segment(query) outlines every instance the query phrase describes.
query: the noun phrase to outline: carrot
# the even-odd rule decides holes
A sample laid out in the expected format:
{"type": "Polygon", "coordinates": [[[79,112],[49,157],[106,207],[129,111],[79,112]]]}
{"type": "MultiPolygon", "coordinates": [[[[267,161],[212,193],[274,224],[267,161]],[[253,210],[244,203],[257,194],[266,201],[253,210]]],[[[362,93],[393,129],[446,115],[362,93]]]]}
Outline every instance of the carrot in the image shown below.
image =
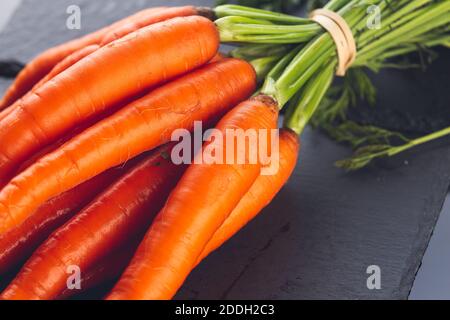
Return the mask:
{"type": "MultiPolygon", "coordinates": [[[[68,141],[80,134],[85,130],[93,125],[99,121],[111,115],[122,106],[127,104],[127,101],[131,101],[134,99],[130,98],[116,105],[106,112],[86,121],[66,135],[55,142],[49,145],[44,147],[37,152],[36,152],[22,163],[18,163],[14,168],[9,176],[5,176],[4,178],[0,180],[0,190],[14,177],[19,174],[32,165],[36,163],[39,159],[52,152],[58,149],[68,141]]],[[[59,193],[54,195],[56,196],[60,194],[59,193]]]]}
{"type": "MultiPolygon", "coordinates": [[[[64,59],[59,63],[42,79],[34,86],[32,90],[34,90],[40,87],[47,82],[79,61],[95,51],[101,47],[97,45],[90,45],[75,52],[64,59]]],[[[14,104],[0,111],[0,121],[10,113],[13,109],[14,104]]],[[[225,55],[219,52],[210,60],[210,63],[219,61],[225,58],[225,55]]]]}
{"type": "Polygon", "coordinates": [[[0,236],[0,275],[8,272],[26,260],[39,245],[56,229],[65,223],[76,213],[96,197],[101,192],[128,170],[136,162],[133,160],[117,168],[111,169],[74,188],[51,199],[38,208],[32,215],[19,226],[0,236]]]}
{"type": "MultiPolygon", "coordinates": [[[[32,90],[35,90],[53,78],[57,75],[64,71],[74,64],[90,54],[98,49],[100,47],[97,45],[90,45],[75,52],[64,59],[59,63],[39,82],[34,86],[32,90]]],[[[12,112],[16,108],[16,103],[0,111],[0,121],[12,112]]],[[[32,161],[29,158],[28,162],[32,161]]]]}
{"type": "Polygon", "coordinates": [[[211,21],[202,17],[195,16],[191,17],[176,18],[149,26],[99,49],[21,100],[13,111],[0,122],[0,180],[11,172],[16,165],[44,146],[52,142],[86,119],[102,112],[124,99],[135,95],[204,64],[214,57],[219,45],[218,31],[211,21]]]}
{"type": "Polygon", "coordinates": [[[126,244],[119,248],[115,248],[113,252],[85,272],[81,276],[81,289],[70,289],[66,287],[62,293],[58,295],[55,299],[60,300],[66,299],[83,294],[90,290],[117,280],[124,270],[133,256],[136,249],[140,242],[134,239],[126,244]]]}
{"type": "MultiPolygon", "coordinates": [[[[108,299],[171,299],[194,266],[198,258],[207,244],[260,174],[261,166],[260,162],[253,164],[238,164],[235,160],[233,164],[194,164],[190,166],[160,212],[143,240],[130,264],[108,297],[108,299]]],[[[228,129],[276,129],[278,111],[275,102],[267,96],[258,96],[240,104],[225,116],[216,127],[224,136],[228,129]]],[[[215,139],[206,146],[215,150],[224,150],[226,145],[233,145],[235,153],[242,152],[249,156],[249,146],[247,142],[245,150],[236,150],[236,138],[225,137],[224,142],[215,139]]],[[[202,153],[206,152],[204,146],[202,153]]]]}
{"type": "MultiPolygon", "coordinates": [[[[98,119],[102,119],[105,118],[100,116],[88,121],[84,123],[79,127],[75,129],[67,135],[55,142],[41,149],[26,160],[22,163],[17,165],[17,169],[14,169],[13,173],[2,180],[0,180],[0,190],[14,177],[22,172],[32,165],[36,163],[39,159],[61,147],[65,143],[75,137],[82,132],[97,122],[98,119]]],[[[60,194],[59,193],[54,195],[56,196],[60,194]]]]}
{"type": "Polygon", "coordinates": [[[202,15],[202,9],[191,6],[184,6],[182,7],[172,7],[164,8],[155,12],[151,14],[145,14],[139,15],[134,19],[130,19],[118,27],[113,29],[105,35],[100,43],[101,46],[104,46],[133,32],[149,25],[176,17],[190,16],[195,15],[202,15]]]}
{"type": "MultiPolygon", "coordinates": [[[[106,28],[93,37],[92,41],[97,38],[98,45],[94,43],[86,46],[82,46],[83,42],[79,41],[80,48],[76,49],[72,48],[64,55],[61,54],[61,60],[55,61],[55,66],[30,89],[27,89],[28,85],[23,84],[24,88],[16,92],[16,89],[21,87],[25,80],[33,78],[33,74],[40,68],[33,69],[31,66],[35,64],[40,64],[40,60],[45,60],[45,53],[35,59],[36,61],[29,64],[15,84],[12,85],[5,95],[5,101],[0,103],[0,109],[6,109],[26,93],[38,87],[80,60],[100,47],[110,43],[132,32],[155,23],[167,20],[176,17],[189,16],[199,14],[208,15],[208,11],[190,6],[183,7],[176,7],[170,8],[164,7],[160,7],[143,10],[112,25],[106,28]],[[102,34],[104,34],[102,40],[98,41],[102,34]]],[[[66,46],[71,47],[70,43],[59,46],[58,49],[62,50],[66,46]]],[[[0,120],[3,118],[0,112],[0,120]]]]}
{"type": "Polygon", "coordinates": [[[6,108],[5,109],[0,111],[0,124],[2,120],[7,116],[14,110],[13,106],[10,106],[6,108]]]}
{"type": "MultiPolygon", "coordinates": [[[[286,182],[291,175],[297,162],[299,147],[298,137],[294,132],[287,129],[280,130],[279,145],[279,157],[274,157],[272,161],[278,161],[280,170],[274,175],[263,175],[259,176],[249,190],[240,201],[206,246],[197,261],[197,264],[228,240],[258,214],[264,207],[270,203],[286,182]]],[[[125,245],[124,249],[118,250],[119,259],[116,255],[109,256],[90,270],[83,278],[82,290],[84,291],[107,282],[118,278],[129,262],[138,244],[133,243],[125,245]]],[[[72,290],[69,290],[59,298],[70,296],[72,290]]]]}
{"type": "Polygon", "coordinates": [[[36,90],[37,89],[50,80],[78,62],[100,48],[100,45],[90,45],[80,49],[80,50],[76,51],[64,59],[60,62],[43,78],[34,86],[32,90],[36,90]]]}
{"type": "Polygon", "coordinates": [[[188,6],[182,7],[159,7],[146,9],[81,38],[73,40],[53,48],[47,50],[32,60],[19,74],[15,81],[6,92],[4,97],[0,102],[0,110],[9,106],[22,97],[28,92],[41,80],[45,77],[52,68],[68,56],[90,45],[105,45],[141,28],[176,17],[180,17],[198,15],[202,15],[209,18],[210,10],[188,6]]]}
{"type": "Polygon", "coordinates": [[[299,149],[299,143],[297,134],[289,129],[281,129],[279,137],[279,156],[272,159],[279,162],[279,169],[275,175],[260,175],[250,189],[245,195],[223,224],[208,243],[197,261],[198,264],[211,253],[218,248],[240,230],[260,212],[263,208],[269,204],[287,181],[291,175],[296,165],[299,149]]]}
{"type": "MultiPolygon", "coordinates": [[[[93,52],[100,48],[98,45],[90,45],[75,52],[63,60],[54,67],[39,83],[34,86],[32,90],[37,89],[60,73],[64,71],[79,61],[93,52]]],[[[13,105],[6,108],[0,111],[0,121],[13,110],[13,105]]],[[[210,63],[219,61],[224,59],[227,57],[223,54],[219,52],[210,60],[210,63]]]]}
{"type": "Polygon", "coordinates": [[[49,199],[62,192],[66,191],[102,172],[121,163],[145,151],[150,150],[169,141],[174,130],[179,128],[192,129],[195,120],[201,120],[212,124],[234,105],[250,96],[255,88],[256,77],[253,68],[246,62],[234,59],[226,59],[219,62],[209,64],[198,70],[175,80],[153,91],[146,96],[134,102],[88,129],[55,151],[47,155],[14,178],[0,193],[0,234],[5,232],[24,221],[36,208],[49,199]]]}
{"type": "Polygon", "coordinates": [[[60,62],[65,58],[75,52],[87,46],[94,44],[100,44],[103,38],[111,32],[118,28],[135,20],[147,20],[156,13],[166,8],[158,7],[143,10],[131,16],[125,18],[95,32],[89,34],[85,36],[62,44],[47,50],[40,54],[29,63],[25,67],[19,74],[13,84],[9,87],[0,103],[0,110],[4,109],[12,104],[27,93],[32,88],[60,62]]]}
{"type": "Polygon", "coordinates": [[[153,218],[163,205],[166,198],[184,171],[186,165],[175,165],[166,156],[171,150],[170,145],[163,147],[145,159],[67,223],[50,236],[35,252],[16,277],[0,296],[1,299],[50,299],[55,298],[65,290],[68,276],[67,268],[74,265],[78,266],[82,272],[94,266],[116,248],[125,243],[135,236],[142,237],[153,218]]]}
{"type": "MultiPolygon", "coordinates": [[[[32,90],[36,90],[44,84],[82,59],[98,49],[100,47],[97,45],[90,45],[75,52],[70,55],[57,64],[51,71],[34,86],[32,90]]],[[[0,121],[13,111],[16,105],[17,104],[13,104],[0,111],[0,121]]]]}

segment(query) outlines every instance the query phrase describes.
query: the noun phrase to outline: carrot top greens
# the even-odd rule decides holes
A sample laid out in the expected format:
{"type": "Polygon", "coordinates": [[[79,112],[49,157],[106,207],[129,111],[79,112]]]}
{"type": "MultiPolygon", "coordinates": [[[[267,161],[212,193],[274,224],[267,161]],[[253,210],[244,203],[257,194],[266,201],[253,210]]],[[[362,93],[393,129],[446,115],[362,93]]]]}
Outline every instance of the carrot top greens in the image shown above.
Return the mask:
{"type": "MultiPolygon", "coordinates": [[[[240,44],[239,48],[232,51],[232,55],[250,60],[258,73],[259,79],[264,80],[259,92],[275,97],[281,108],[286,107],[285,125],[300,134],[308,124],[324,129],[333,137],[339,141],[347,142],[357,149],[353,157],[336,164],[350,170],[362,168],[374,159],[385,156],[391,156],[417,145],[450,134],[450,129],[445,129],[418,139],[411,140],[398,133],[390,132],[382,128],[371,127],[349,122],[347,118],[348,108],[357,104],[358,99],[365,99],[374,104],[376,97],[376,90],[366,73],[366,70],[378,71],[383,68],[406,68],[418,65],[408,61],[400,63],[394,59],[415,51],[428,52],[435,46],[450,46],[450,1],[442,0],[333,0],[326,3],[324,8],[336,12],[343,17],[352,31],[357,45],[357,57],[341,84],[333,85],[337,60],[335,45],[331,36],[318,24],[307,18],[300,18],[278,13],[235,5],[218,6],[215,10],[218,17],[216,24],[220,31],[222,41],[240,44]]],[[[314,0],[310,5],[318,5],[314,0]]]]}

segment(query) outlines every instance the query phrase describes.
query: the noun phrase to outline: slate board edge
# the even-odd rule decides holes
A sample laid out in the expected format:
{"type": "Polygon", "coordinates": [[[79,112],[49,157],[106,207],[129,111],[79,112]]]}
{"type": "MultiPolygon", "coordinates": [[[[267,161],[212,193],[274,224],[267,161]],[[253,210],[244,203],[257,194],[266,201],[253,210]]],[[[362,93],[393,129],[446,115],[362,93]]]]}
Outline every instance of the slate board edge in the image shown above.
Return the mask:
{"type": "MultiPolygon", "coordinates": [[[[437,196],[441,197],[440,205],[433,210],[432,209],[433,206],[431,202],[424,211],[426,213],[432,218],[428,220],[429,228],[421,228],[417,238],[420,239],[420,236],[424,236],[426,239],[422,245],[419,240],[416,244],[416,248],[417,252],[421,252],[421,255],[415,255],[412,253],[410,257],[410,262],[411,270],[408,270],[405,272],[400,284],[399,288],[405,288],[407,291],[407,296],[409,297],[415,281],[418,272],[420,268],[426,251],[430,243],[431,238],[436,227],[438,221],[442,212],[445,202],[447,199],[447,195],[450,189],[450,174],[447,174],[447,188],[443,190],[442,194],[437,196]]],[[[409,265],[407,263],[406,267],[409,265]]]]}

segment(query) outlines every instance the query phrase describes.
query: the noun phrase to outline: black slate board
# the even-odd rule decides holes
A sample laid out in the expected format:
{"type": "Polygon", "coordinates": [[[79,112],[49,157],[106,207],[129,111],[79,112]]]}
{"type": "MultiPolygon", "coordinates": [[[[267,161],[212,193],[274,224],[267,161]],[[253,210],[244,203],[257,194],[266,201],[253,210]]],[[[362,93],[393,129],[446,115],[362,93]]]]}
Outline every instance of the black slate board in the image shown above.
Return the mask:
{"type": "MultiPolygon", "coordinates": [[[[302,138],[303,144],[298,166],[289,183],[266,210],[235,237],[205,261],[194,271],[178,294],[178,299],[305,299],[406,299],[442,206],[450,182],[450,141],[445,139],[428,145],[391,160],[379,162],[374,166],[357,173],[347,174],[333,167],[332,162],[349,154],[348,148],[338,145],[319,133],[307,131],[302,138]],[[382,290],[368,290],[366,286],[366,268],[370,265],[381,266],[382,290]]],[[[187,4],[212,5],[210,1],[187,1],[49,0],[34,1],[25,0],[0,37],[0,60],[12,58],[25,61],[46,48],[88,32],[147,6],[187,4]],[[66,7],[78,3],[82,9],[82,31],[70,31],[65,28],[66,7]]],[[[450,92],[436,91],[436,74],[448,87],[450,56],[445,53],[438,67],[433,67],[425,74],[414,71],[406,73],[385,72],[375,80],[385,88],[378,96],[384,107],[395,105],[395,113],[407,114],[409,110],[426,110],[418,117],[429,116],[428,110],[436,110],[438,103],[448,107],[450,92]],[[407,110],[397,107],[404,97],[408,98],[407,110]]],[[[6,88],[8,81],[0,80],[0,92],[6,88]]]]}

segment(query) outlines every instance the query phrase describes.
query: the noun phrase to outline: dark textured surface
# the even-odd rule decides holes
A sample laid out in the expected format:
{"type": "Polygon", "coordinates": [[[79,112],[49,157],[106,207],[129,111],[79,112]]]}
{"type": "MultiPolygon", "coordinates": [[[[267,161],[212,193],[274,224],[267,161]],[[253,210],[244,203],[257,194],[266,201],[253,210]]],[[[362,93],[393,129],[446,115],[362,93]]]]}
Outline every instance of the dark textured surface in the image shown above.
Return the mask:
{"type": "MultiPolygon", "coordinates": [[[[382,126],[392,130],[422,134],[438,130],[450,125],[450,114],[449,110],[450,94],[449,86],[450,54],[449,50],[445,48],[434,49],[440,57],[424,69],[420,68],[409,70],[384,70],[377,75],[373,75],[374,83],[379,91],[375,113],[373,107],[362,104],[357,108],[353,109],[352,118],[357,121],[382,126]]],[[[411,61],[419,62],[421,60],[416,53],[410,56],[411,61]]]]}
{"type": "Polygon", "coordinates": [[[8,79],[12,79],[17,76],[20,71],[24,68],[24,64],[21,63],[17,61],[11,60],[7,60],[9,61],[0,61],[0,77],[8,79]]]}
{"type": "MultiPolygon", "coordinates": [[[[274,298],[278,299],[325,298],[350,299],[406,298],[444,201],[450,179],[450,141],[446,140],[431,144],[391,160],[378,162],[374,167],[352,174],[347,174],[331,165],[334,161],[348,155],[349,149],[337,145],[319,133],[308,131],[304,134],[300,162],[293,177],[276,199],[260,216],[216,253],[211,256],[193,272],[176,298],[209,299],[274,298]],[[370,265],[379,265],[382,273],[382,290],[369,291],[366,287],[366,268],[370,265]]],[[[24,2],[0,37],[0,59],[13,58],[26,61],[39,52],[50,46],[95,29],[146,6],[167,4],[191,3],[195,1],[121,1],[99,0],[93,1],[29,0],[24,2]],[[65,7],[78,2],[83,10],[82,30],[78,32],[65,29],[65,7]]],[[[380,87],[379,103],[385,108],[392,106],[395,114],[404,114],[409,110],[416,110],[418,118],[434,114],[441,104],[448,105],[449,93],[445,86],[449,81],[448,70],[449,62],[448,54],[425,74],[415,71],[406,73],[392,72],[385,73],[376,81],[380,87]]],[[[8,82],[0,80],[0,90],[4,89],[8,82]]],[[[211,2],[203,1],[202,6],[211,2]]]]}

